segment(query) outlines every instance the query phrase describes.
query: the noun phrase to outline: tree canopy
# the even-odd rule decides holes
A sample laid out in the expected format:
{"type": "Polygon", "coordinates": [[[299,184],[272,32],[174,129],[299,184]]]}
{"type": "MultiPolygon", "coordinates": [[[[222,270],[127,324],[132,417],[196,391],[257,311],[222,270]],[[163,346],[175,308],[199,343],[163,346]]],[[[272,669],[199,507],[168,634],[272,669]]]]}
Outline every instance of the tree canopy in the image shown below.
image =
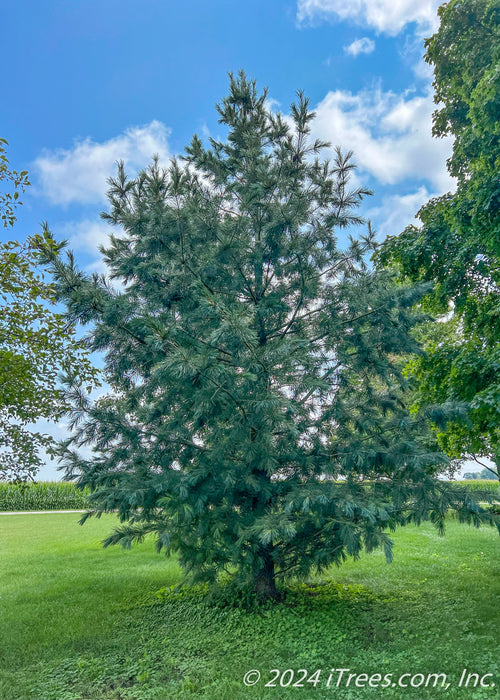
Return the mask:
{"type": "Polygon", "coordinates": [[[453,153],[447,164],[450,174],[458,179],[456,192],[432,199],[418,213],[420,225],[407,227],[400,235],[387,240],[379,257],[380,262],[395,268],[403,282],[431,281],[434,285],[425,300],[426,307],[442,321],[428,326],[426,342],[427,355],[414,363],[412,369],[419,382],[421,400],[466,402],[469,407],[469,421],[467,425],[455,423],[448,431],[439,431],[439,441],[452,457],[479,455],[491,457],[498,465],[500,458],[500,259],[500,6],[498,0],[452,0],[439,9],[440,28],[426,43],[426,60],[434,69],[435,102],[439,106],[434,114],[433,133],[438,137],[449,135],[454,136],[453,153]]]}
{"type": "MultiPolygon", "coordinates": [[[[73,329],[63,315],[54,310],[54,290],[39,267],[39,257],[33,242],[28,239],[25,243],[10,241],[0,244],[0,479],[21,480],[33,478],[42,464],[39,448],[50,449],[55,442],[47,435],[34,430],[28,426],[42,418],[55,420],[65,412],[57,376],[61,373],[66,373],[92,385],[97,373],[90,363],[82,343],[74,338],[73,329]]],[[[6,141],[0,138],[0,183],[10,183],[15,191],[0,191],[0,216],[7,228],[13,226],[16,220],[15,208],[20,202],[18,192],[29,185],[27,173],[10,170],[5,150],[6,141]]]]}
{"type": "Polygon", "coordinates": [[[429,518],[442,530],[448,507],[455,508],[462,520],[494,523],[495,515],[479,506],[465,489],[451,488],[438,478],[448,461],[429,441],[428,421],[446,422],[446,412],[441,407],[425,408],[411,416],[402,397],[405,381],[399,369],[400,354],[419,351],[410,331],[419,318],[410,310],[423,291],[391,286],[388,273],[372,271],[366,262],[375,245],[371,232],[348,238],[348,231],[363,224],[356,209],[368,191],[350,186],[351,156],[338,150],[332,161],[319,158],[327,144],[309,138],[313,115],[303,94],[291,108],[290,121],[269,109],[264,93],[242,74],[231,78],[229,94],[217,107],[227,139],[206,145],[195,135],[182,160],[173,159],[166,170],[156,162],[131,180],[121,164],[110,184],[108,221],[117,228],[102,252],[109,274],[85,275],[48,233],[40,249],[53,274],[57,300],[65,302],[68,322],[88,324],[87,344],[105,355],[105,376],[112,389],[108,395],[92,403],[75,381],[68,384],[75,434],[58,448],[67,476],[92,489],[93,515],[116,509],[123,523],[106,541],[127,546],[154,532],[158,548],[178,552],[182,567],[196,579],[216,580],[222,573],[263,595],[276,596],[276,577],[303,576],[380,546],[391,559],[390,528],[429,518]],[[81,445],[92,445],[93,455],[87,458],[78,453],[81,445]]]}

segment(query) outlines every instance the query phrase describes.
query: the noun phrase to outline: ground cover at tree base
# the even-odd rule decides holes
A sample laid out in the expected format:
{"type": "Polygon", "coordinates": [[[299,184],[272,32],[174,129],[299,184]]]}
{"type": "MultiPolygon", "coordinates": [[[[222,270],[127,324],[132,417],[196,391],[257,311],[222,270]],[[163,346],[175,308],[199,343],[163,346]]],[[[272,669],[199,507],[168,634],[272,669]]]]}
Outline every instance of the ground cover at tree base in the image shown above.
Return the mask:
{"type": "Polygon", "coordinates": [[[176,589],[182,577],[176,561],[155,553],[152,540],[127,551],[114,547],[104,550],[100,543],[117,521],[112,515],[79,526],[77,514],[0,515],[0,699],[5,700],[210,700],[357,699],[406,700],[441,697],[448,700],[497,698],[500,685],[499,642],[500,541],[494,528],[474,529],[449,520],[445,538],[440,538],[430,524],[399,530],[395,535],[395,560],[387,565],[382,552],[366,555],[305,584],[290,585],[282,603],[260,607],[239,601],[227,592],[209,599],[202,587],[176,589]],[[326,682],[331,669],[348,668],[359,674],[412,674],[447,673],[449,688],[378,688],[335,685],[338,673],[327,689],[326,682]],[[270,669],[295,670],[294,683],[300,679],[299,669],[323,672],[317,685],[305,681],[303,687],[264,686],[273,678],[270,669]],[[492,673],[496,688],[458,688],[462,669],[481,675],[492,673]],[[243,677],[249,669],[258,669],[263,676],[255,686],[245,687],[243,677]]]}

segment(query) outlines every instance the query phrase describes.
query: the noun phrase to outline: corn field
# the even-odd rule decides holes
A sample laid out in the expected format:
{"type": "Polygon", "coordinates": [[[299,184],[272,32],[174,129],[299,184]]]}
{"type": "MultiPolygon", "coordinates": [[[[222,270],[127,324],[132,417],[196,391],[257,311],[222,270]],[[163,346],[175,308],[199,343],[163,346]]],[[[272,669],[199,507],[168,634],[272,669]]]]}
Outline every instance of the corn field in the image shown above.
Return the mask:
{"type": "Polygon", "coordinates": [[[74,484],[66,482],[4,483],[0,481],[0,511],[24,511],[47,510],[68,510],[88,508],[87,492],[79,490],[74,484]]]}

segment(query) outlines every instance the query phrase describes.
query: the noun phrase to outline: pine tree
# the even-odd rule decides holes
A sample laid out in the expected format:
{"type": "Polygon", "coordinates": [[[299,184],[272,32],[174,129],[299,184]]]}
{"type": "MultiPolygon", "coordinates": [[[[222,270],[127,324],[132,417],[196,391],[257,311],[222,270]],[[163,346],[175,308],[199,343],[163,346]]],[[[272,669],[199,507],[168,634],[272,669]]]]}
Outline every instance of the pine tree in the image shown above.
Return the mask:
{"type": "Polygon", "coordinates": [[[441,408],[410,416],[402,398],[404,381],[398,368],[400,355],[418,350],[409,332],[416,320],[409,310],[421,292],[392,287],[386,274],[372,271],[366,261],[375,244],[370,231],[340,248],[336,234],[363,223],[355,211],[367,191],[350,187],[351,155],[337,150],[333,162],[318,157],[327,144],[310,140],[311,111],[302,93],[287,119],[270,111],[263,93],[240,72],[217,111],[228,135],[224,142],[211,139],[208,148],[195,135],[182,161],[173,159],[166,171],[157,162],[130,180],[121,164],[110,184],[110,212],[103,216],[119,228],[102,251],[110,275],[86,275],[53,242],[44,253],[52,267],[58,298],[66,302],[68,321],[91,325],[88,346],[105,354],[105,373],[113,391],[93,404],[74,382],[68,385],[75,434],[60,449],[67,475],[93,490],[94,515],[117,509],[123,524],[105,542],[127,546],[153,532],[159,549],[178,553],[182,568],[196,580],[216,580],[224,571],[262,596],[276,596],[276,579],[302,576],[381,546],[391,559],[391,541],[386,530],[430,517],[441,530],[449,506],[468,522],[493,521],[494,516],[477,505],[464,490],[451,489],[436,477],[446,466],[446,457],[429,447],[427,423],[445,417],[441,408]],[[82,444],[93,445],[93,458],[85,459],[77,451],[82,444]]]}

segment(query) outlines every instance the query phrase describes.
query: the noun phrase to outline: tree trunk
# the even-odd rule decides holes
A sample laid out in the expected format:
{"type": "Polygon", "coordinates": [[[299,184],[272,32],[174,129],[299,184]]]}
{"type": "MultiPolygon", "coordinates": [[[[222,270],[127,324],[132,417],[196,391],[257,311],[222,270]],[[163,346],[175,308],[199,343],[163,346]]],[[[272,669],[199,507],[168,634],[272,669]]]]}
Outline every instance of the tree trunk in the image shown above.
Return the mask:
{"type": "Polygon", "coordinates": [[[276,598],[278,594],[275,583],[275,579],[274,562],[271,555],[272,550],[271,548],[267,548],[260,553],[263,560],[262,568],[256,573],[254,581],[254,588],[255,592],[259,598],[276,598]]]}

